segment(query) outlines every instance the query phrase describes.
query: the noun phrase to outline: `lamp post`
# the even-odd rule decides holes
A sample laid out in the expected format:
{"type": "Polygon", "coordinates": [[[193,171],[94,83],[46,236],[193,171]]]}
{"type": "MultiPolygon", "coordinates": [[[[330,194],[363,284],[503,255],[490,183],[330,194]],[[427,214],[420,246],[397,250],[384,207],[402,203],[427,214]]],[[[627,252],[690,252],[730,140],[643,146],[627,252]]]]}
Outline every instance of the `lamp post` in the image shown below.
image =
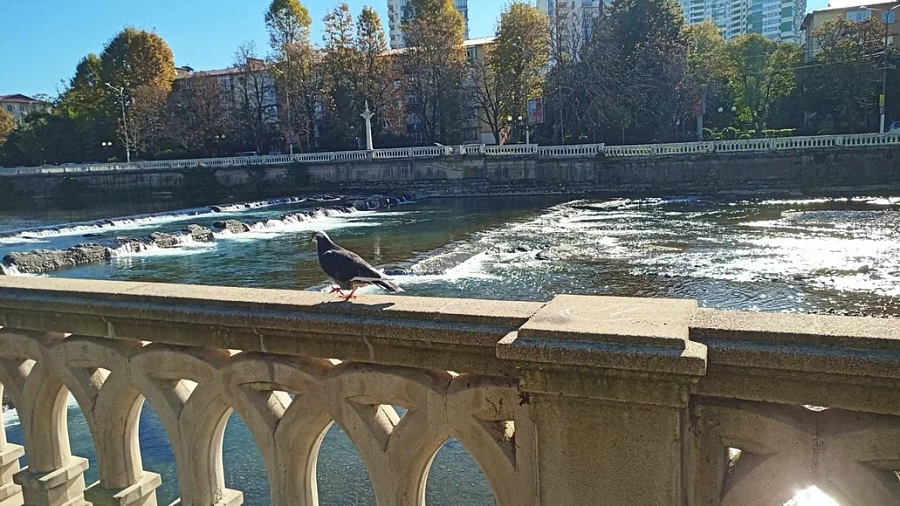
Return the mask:
{"type": "Polygon", "coordinates": [[[107,82],[108,83],[103,83],[112,90],[115,91],[119,94],[120,100],[123,123],[123,133],[125,138],[126,158],[126,162],[130,163],[130,145],[126,113],[124,93],[124,87],[118,87],[118,88],[107,82]]]}
{"type": "MultiPolygon", "coordinates": [[[[101,145],[104,149],[104,154],[106,154],[108,149],[109,148],[114,144],[110,141],[103,141],[102,140],[101,145]]],[[[107,163],[109,161],[109,157],[107,155],[106,159],[107,163]]]]}

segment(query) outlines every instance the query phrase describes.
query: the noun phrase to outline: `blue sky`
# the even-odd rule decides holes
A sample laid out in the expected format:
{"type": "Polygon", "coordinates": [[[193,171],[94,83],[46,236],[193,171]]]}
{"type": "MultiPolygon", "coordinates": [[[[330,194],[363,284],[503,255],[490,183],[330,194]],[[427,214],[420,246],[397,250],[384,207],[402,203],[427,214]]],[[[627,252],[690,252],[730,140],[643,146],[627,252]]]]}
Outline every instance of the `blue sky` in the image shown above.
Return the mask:
{"type": "MultiPolygon", "coordinates": [[[[176,66],[189,65],[197,69],[223,68],[232,65],[235,50],[242,42],[253,40],[262,52],[268,46],[263,17],[270,0],[0,0],[0,95],[14,93],[55,95],[62,81],[71,77],[79,60],[90,52],[99,53],[107,41],[126,25],[155,31],[167,41],[174,53],[176,66]]],[[[492,35],[501,9],[507,0],[469,0],[470,38],[492,35]]],[[[304,4],[309,8],[313,21],[313,42],[321,41],[322,18],[339,0],[305,0],[304,4]]],[[[366,5],[372,5],[379,11],[386,28],[387,0],[346,0],[355,15],[366,5]]],[[[809,0],[808,9],[821,8],[828,0],[809,0]]]]}

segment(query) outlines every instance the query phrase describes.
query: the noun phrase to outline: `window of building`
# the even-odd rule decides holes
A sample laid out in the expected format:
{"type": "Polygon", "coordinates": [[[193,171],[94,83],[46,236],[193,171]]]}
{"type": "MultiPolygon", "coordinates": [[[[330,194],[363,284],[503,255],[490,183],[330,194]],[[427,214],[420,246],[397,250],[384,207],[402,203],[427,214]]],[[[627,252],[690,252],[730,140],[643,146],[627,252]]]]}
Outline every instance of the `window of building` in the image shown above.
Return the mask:
{"type": "Polygon", "coordinates": [[[471,47],[467,48],[467,60],[469,63],[473,63],[476,59],[477,53],[476,47],[471,47]]]}
{"type": "Polygon", "coordinates": [[[478,138],[478,130],[475,128],[468,128],[463,131],[463,136],[464,140],[468,141],[477,140],[478,138]]]}
{"type": "Polygon", "coordinates": [[[402,84],[400,79],[395,79],[393,82],[394,89],[398,89],[401,87],[401,83],[402,84]]]}
{"type": "Polygon", "coordinates": [[[871,10],[867,9],[860,9],[862,10],[848,11],[846,17],[848,20],[858,22],[866,21],[871,19],[871,10]]]}
{"type": "Polygon", "coordinates": [[[19,105],[19,110],[22,114],[23,113],[26,111],[26,106],[24,105],[19,105]]]}
{"type": "Polygon", "coordinates": [[[12,105],[7,105],[6,107],[9,112],[13,112],[14,109],[12,105]]]}

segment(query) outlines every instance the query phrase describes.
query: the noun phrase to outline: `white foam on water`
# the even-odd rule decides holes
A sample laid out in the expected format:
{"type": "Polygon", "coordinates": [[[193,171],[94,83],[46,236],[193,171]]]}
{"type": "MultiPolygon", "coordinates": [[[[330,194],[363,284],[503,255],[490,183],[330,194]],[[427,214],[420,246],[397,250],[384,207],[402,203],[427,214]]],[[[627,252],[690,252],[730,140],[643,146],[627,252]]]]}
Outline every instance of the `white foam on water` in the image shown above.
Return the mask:
{"type": "Polygon", "coordinates": [[[115,259],[152,256],[179,256],[204,253],[212,250],[216,248],[215,242],[196,242],[191,235],[185,234],[177,236],[178,242],[176,246],[169,248],[163,248],[153,243],[131,242],[122,245],[117,248],[110,250],[111,257],[115,259]]]}
{"type": "Polygon", "coordinates": [[[8,265],[0,263],[0,270],[4,275],[11,276],[19,276],[24,275],[18,269],[15,265],[8,265]]]}
{"type": "Polygon", "coordinates": [[[287,197],[283,198],[271,199],[251,202],[209,206],[215,208],[223,212],[237,212],[264,208],[297,203],[302,203],[307,201],[310,199],[298,197],[287,197]]]}
{"type": "Polygon", "coordinates": [[[311,214],[299,213],[289,214],[284,217],[248,224],[251,228],[250,232],[235,233],[225,230],[214,233],[217,239],[246,242],[269,239],[281,235],[302,232],[312,232],[318,230],[331,230],[345,228],[381,226],[381,222],[371,221],[360,221],[360,219],[382,214],[371,211],[352,211],[348,213],[332,209],[322,209],[311,214]]]}

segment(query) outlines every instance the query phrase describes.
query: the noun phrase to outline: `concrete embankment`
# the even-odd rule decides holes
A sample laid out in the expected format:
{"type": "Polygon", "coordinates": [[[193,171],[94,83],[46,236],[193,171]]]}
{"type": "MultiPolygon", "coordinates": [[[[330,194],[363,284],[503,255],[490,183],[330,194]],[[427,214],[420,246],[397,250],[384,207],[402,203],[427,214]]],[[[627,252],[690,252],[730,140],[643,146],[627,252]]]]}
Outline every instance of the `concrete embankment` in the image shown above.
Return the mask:
{"type": "MultiPolygon", "coordinates": [[[[195,223],[187,224],[177,233],[154,232],[144,237],[121,237],[76,245],[65,249],[43,249],[9,253],[3,257],[0,267],[0,274],[40,274],[64,268],[107,261],[117,256],[137,254],[151,250],[176,248],[198,243],[207,243],[216,241],[220,234],[234,235],[290,223],[298,223],[319,218],[350,214],[359,210],[373,210],[391,208],[401,200],[407,200],[413,196],[406,194],[398,198],[388,198],[377,196],[349,200],[343,205],[286,213],[277,218],[256,222],[246,222],[235,219],[214,220],[210,227],[195,223]]],[[[232,210],[241,208],[239,204],[230,206],[232,210]]],[[[88,237],[95,237],[102,234],[90,233],[88,237]]]]}
{"type": "Polygon", "coordinates": [[[424,159],[313,163],[301,166],[288,166],[168,169],[58,176],[13,176],[0,178],[0,193],[17,198],[51,198],[73,194],[82,196],[136,193],[201,193],[215,195],[249,192],[263,195],[308,188],[310,184],[339,191],[351,188],[368,191],[379,189],[432,189],[435,195],[461,194],[620,192],[638,193],[771,194],[781,193],[832,194],[863,192],[888,192],[900,190],[900,146],[867,146],[854,148],[824,148],[819,150],[663,155],[640,157],[601,157],[563,158],[462,156],[424,159]]]}

